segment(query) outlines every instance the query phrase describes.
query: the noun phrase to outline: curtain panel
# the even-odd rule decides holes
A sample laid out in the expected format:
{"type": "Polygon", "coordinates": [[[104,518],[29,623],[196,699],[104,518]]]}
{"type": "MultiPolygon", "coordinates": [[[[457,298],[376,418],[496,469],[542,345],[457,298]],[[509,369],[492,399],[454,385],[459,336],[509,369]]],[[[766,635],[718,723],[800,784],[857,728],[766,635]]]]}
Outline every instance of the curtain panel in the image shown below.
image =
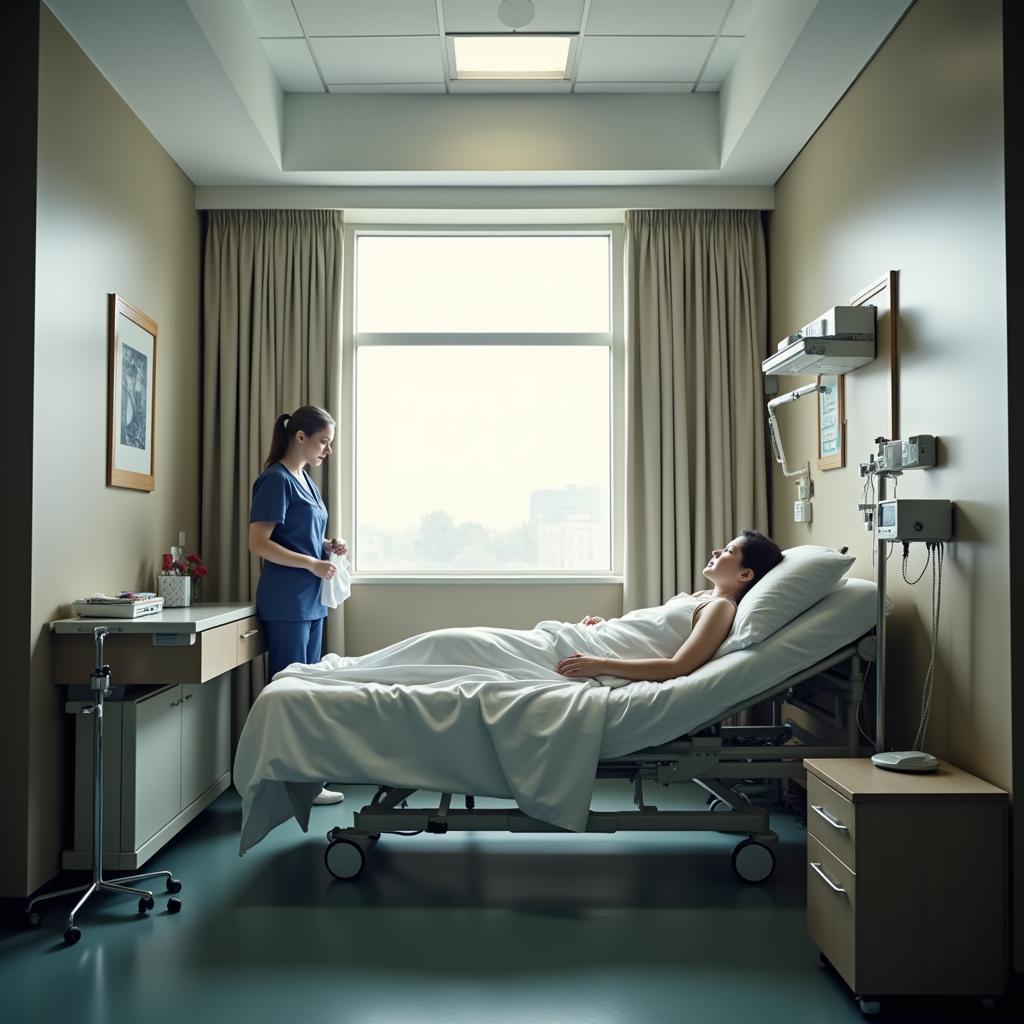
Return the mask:
{"type": "Polygon", "coordinates": [[[625,610],[662,603],[676,594],[706,588],[701,573],[711,550],[732,539],[743,528],[767,529],[768,518],[763,383],[760,365],[766,345],[766,263],[763,227],[759,211],[656,210],[627,212],[627,337],[625,610]]]}
{"type": "MultiPolygon", "coordinates": [[[[227,210],[207,213],[203,260],[202,505],[202,549],[210,567],[210,600],[254,601],[260,561],[248,551],[248,518],[252,483],[263,469],[276,417],[307,403],[322,406],[340,421],[343,218],[339,211],[227,210]]],[[[251,704],[265,683],[262,663],[238,669],[234,688],[233,725],[235,739],[251,704]]],[[[339,468],[327,459],[317,481],[329,509],[331,534],[341,535],[339,468]]],[[[340,609],[328,615],[325,646],[330,650],[343,650],[343,613],[340,609]]]]}

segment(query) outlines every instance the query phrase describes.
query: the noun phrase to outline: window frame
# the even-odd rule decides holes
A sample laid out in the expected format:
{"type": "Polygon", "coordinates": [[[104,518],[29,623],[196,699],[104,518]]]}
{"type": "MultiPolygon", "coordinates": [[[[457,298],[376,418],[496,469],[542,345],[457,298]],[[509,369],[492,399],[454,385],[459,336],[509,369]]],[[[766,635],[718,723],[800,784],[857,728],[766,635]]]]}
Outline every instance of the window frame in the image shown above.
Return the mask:
{"type": "Polygon", "coordinates": [[[345,453],[341,470],[342,517],[348,532],[355,566],[357,557],[356,500],[356,422],[357,404],[356,353],[357,346],[434,345],[527,345],[535,347],[576,345],[609,348],[610,373],[610,465],[609,469],[611,570],[521,570],[493,571],[393,570],[353,571],[353,581],[361,583],[539,583],[621,583],[623,566],[625,436],[625,358],[624,233],[622,224],[410,224],[361,224],[347,227],[344,238],[342,342],[342,403],[348,414],[339,419],[340,442],[336,450],[345,453]],[[356,252],[359,237],[368,235],[415,236],[581,236],[604,236],[610,239],[610,328],[609,332],[552,334],[542,332],[448,333],[357,333],[355,329],[357,281],[356,252]]]}

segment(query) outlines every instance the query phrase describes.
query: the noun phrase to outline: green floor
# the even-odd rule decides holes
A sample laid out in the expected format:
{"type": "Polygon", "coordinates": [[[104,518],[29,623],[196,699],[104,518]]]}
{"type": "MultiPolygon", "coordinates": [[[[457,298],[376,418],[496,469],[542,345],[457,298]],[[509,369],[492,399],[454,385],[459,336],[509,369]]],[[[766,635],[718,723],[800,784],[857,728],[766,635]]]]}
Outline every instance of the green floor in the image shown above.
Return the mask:
{"type": "MultiPolygon", "coordinates": [[[[590,1024],[706,1022],[850,1022],[864,1019],[841,981],[818,965],[816,951],[804,932],[804,831],[786,814],[772,818],[780,840],[776,873],[764,886],[743,884],[731,872],[730,855],[736,839],[722,835],[517,836],[479,833],[382,838],[364,875],[354,882],[334,881],[323,867],[324,834],[331,825],[346,824],[373,791],[353,786],[341,807],[314,808],[308,835],[293,822],[282,825],[242,859],[237,857],[240,799],[230,790],[146,866],[171,869],[183,882],[181,914],[169,916],[161,888],[154,913],[140,920],[133,898],[104,896],[90,904],[78,920],[84,936],[75,947],[61,941],[68,904],[44,906],[42,926],[33,932],[7,926],[0,934],[0,1017],[6,1024],[67,1018],[99,1024],[199,1024],[235,1021],[316,1024],[448,1024],[583,1022],[590,1024]]],[[[888,1004],[883,1019],[937,1022],[1017,1019],[1009,1004],[984,1013],[972,1000],[888,1004]]],[[[676,787],[647,794],[661,806],[703,806],[696,788],[676,787]]],[[[620,783],[601,783],[594,807],[629,806],[630,791],[620,783]]],[[[69,876],[51,887],[74,884],[79,877],[69,876]]]]}

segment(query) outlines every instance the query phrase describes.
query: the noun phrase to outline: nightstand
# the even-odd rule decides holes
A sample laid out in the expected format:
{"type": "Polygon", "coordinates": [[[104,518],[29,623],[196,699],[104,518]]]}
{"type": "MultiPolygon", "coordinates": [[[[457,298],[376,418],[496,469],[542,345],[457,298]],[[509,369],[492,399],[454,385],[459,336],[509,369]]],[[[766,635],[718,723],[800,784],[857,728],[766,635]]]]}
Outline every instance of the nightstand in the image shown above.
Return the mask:
{"type": "Polygon", "coordinates": [[[859,999],[864,1013],[878,1012],[880,998],[893,995],[974,995],[992,997],[1005,992],[1008,936],[1007,903],[1008,793],[942,761],[937,772],[925,774],[896,773],[877,768],[867,759],[806,759],[808,811],[807,860],[807,912],[810,937],[859,999]]]}

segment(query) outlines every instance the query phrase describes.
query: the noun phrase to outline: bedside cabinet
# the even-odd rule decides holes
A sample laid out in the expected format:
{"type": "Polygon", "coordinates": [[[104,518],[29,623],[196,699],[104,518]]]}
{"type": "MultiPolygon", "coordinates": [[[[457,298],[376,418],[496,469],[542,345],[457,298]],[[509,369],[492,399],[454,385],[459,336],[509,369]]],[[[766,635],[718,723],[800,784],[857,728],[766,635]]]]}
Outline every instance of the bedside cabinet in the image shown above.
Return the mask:
{"type": "Polygon", "coordinates": [[[864,1013],[878,1012],[880,999],[893,995],[999,995],[1005,991],[1008,936],[1008,794],[944,762],[936,772],[925,774],[896,773],[877,768],[867,759],[807,759],[807,914],[810,937],[858,998],[864,1013]]]}

